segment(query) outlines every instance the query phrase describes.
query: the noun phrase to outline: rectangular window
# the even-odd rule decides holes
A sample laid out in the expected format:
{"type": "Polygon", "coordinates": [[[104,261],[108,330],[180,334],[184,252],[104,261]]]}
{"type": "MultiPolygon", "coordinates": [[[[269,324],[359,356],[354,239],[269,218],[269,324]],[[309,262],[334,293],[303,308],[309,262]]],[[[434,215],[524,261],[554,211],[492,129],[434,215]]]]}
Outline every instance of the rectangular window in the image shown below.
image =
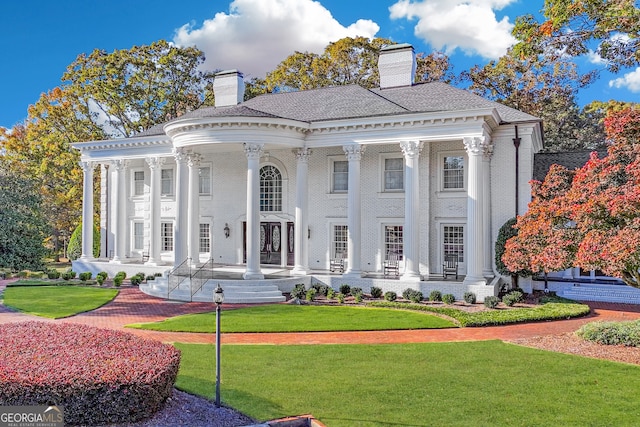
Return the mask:
{"type": "Polygon", "coordinates": [[[173,227],[173,222],[162,222],[161,225],[161,241],[162,251],[173,251],[174,246],[173,227]]]}
{"type": "Polygon", "coordinates": [[[404,158],[386,158],[384,162],[384,191],[398,191],[404,189],[404,158]]]}
{"type": "Polygon", "coordinates": [[[453,254],[458,254],[458,262],[464,262],[464,239],[463,226],[444,226],[443,231],[443,235],[444,255],[453,254]]]}
{"type": "Polygon", "coordinates": [[[173,173],[173,169],[161,169],[161,192],[162,196],[170,196],[174,194],[173,190],[174,186],[173,173]]]}
{"type": "Polygon", "coordinates": [[[444,156],[443,175],[443,189],[447,190],[454,189],[464,189],[464,156],[444,156]]]}
{"type": "Polygon", "coordinates": [[[210,241],[211,241],[210,236],[210,223],[199,224],[199,252],[203,253],[209,253],[211,248],[210,241]]]}
{"type": "Polygon", "coordinates": [[[348,227],[345,225],[334,225],[333,229],[332,244],[332,258],[347,258],[347,253],[348,241],[347,237],[348,233],[348,227]]]}
{"type": "Polygon", "coordinates": [[[339,193],[348,191],[348,161],[333,161],[332,182],[332,192],[339,193]]]}
{"type": "Polygon", "coordinates": [[[133,224],[134,250],[144,250],[144,222],[134,222],[133,224]]]}
{"type": "Polygon", "coordinates": [[[200,167],[199,170],[199,195],[211,195],[211,167],[200,167]]]}
{"type": "Polygon", "coordinates": [[[134,171],[134,196],[140,196],[144,195],[144,171],[134,171]]]}
{"type": "Polygon", "coordinates": [[[385,257],[390,253],[394,253],[398,254],[398,259],[403,261],[403,226],[399,225],[387,225],[384,227],[385,251],[385,257]]]}

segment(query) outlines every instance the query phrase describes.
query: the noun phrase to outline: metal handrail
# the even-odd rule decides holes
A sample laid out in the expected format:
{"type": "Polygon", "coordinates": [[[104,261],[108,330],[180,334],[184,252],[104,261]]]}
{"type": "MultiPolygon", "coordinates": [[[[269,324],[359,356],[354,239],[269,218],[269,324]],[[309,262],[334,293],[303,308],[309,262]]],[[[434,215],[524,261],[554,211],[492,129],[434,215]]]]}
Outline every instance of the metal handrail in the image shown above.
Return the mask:
{"type": "Polygon", "coordinates": [[[191,275],[191,300],[193,300],[193,296],[199,291],[201,290],[204,285],[208,280],[213,279],[213,270],[214,262],[212,256],[208,261],[203,264],[196,272],[191,275]]]}
{"type": "Polygon", "coordinates": [[[170,271],[168,275],[168,279],[167,298],[169,298],[170,294],[182,283],[188,278],[192,277],[191,276],[190,258],[188,258],[179,265],[170,271]]]}

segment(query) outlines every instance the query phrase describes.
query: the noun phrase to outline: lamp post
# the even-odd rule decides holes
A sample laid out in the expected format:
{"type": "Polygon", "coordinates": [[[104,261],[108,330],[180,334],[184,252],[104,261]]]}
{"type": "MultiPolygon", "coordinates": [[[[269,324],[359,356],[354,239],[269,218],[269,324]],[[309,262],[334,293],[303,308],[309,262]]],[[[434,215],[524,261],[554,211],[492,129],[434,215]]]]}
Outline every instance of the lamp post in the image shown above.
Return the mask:
{"type": "Polygon", "coordinates": [[[224,292],[219,283],[215,289],[213,296],[213,300],[216,305],[216,379],[215,402],[215,406],[220,408],[220,319],[221,305],[224,300],[224,292]]]}

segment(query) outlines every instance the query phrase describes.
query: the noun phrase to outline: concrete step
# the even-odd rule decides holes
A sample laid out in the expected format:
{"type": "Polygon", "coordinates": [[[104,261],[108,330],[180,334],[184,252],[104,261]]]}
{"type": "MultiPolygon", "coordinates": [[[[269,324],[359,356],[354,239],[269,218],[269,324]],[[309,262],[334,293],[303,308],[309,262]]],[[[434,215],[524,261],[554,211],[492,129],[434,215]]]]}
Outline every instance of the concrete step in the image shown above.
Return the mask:
{"type": "Polygon", "coordinates": [[[602,285],[580,284],[569,286],[558,292],[558,295],[562,297],[575,300],[607,302],[635,304],[640,304],[640,290],[629,286],[617,285],[602,285]]]}

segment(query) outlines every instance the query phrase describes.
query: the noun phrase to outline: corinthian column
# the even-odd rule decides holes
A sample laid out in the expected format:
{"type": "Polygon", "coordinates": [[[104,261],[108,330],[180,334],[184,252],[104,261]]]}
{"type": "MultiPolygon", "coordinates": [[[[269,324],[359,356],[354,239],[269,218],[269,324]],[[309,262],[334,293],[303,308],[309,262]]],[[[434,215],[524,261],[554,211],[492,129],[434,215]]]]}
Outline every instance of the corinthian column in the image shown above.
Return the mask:
{"type": "Polygon", "coordinates": [[[80,165],[83,171],[83,192],[82,215],[82,253],[80,259],[84,261],[88,261],[93,259],[93,179],[94,163],[89,161],[81,161],[80,165]]]}
{"type": "Polygon", "coordinates": [[[483,189],[483,219],[484,223],[483,227],[484,233],[484,239],[483,274],[484,278],[490,278],[494,276],[493,271],[493,255],[494,251],[491,242],[492,238],[491,227],[491,195],[490,191],[491,175],[491,159],[493,152],[493,144],[488,140],[482,157],[483,189]]]}
{"type": "Polygon", "coordinates": [[[188,227],[188,200],[189,196],[188,185],[188,173],[186,165],[188,153],[181,149],[177,149],[174,154],[176,162],[176,212],[174,236],[174,266],[178,266],[185,261],[188,255],[187,251],[188,227]]]}
{"type": "Polygon", "coordinates": [[[188,221],[188,255],[191,259],[192,265],[197,266],[199,263],[199,181],[199,167],[201,158],[200,154],[192,153],[188,155],[189,195],[188,210],[189,214],[188,221]]]}
{"type": "Polygon", "coordinates": [[[405,221],[403,229],[403,245],[404,269],[403,280],[411,280],[420,281],[419,262],[419,196],[419,157],[423,144],[419,141],[404,141],[399,143],[405,158],[405,221]]]}
{"type": "Polygon", "coordinates": [[[361,208],[360,171],[360,163],[366,147],[359,145],[349,145],[343,147],[348,163],[348,204],[347,208],[348,224],[348,231],[347,235],[348,241],[348,249],[347,268],[344,275],[361,277],[361,208]]]}
{"type": "Polygon", "coordinates": [[[485,250],[483,225],[484,227],[483,214],[483,185],[482,158],[486,149],[487,144],[484,137],[465,137],[463,141],[467,152],[469,161],[468,182],[467,213],[467,273],[463,283],[466,285],[485,285],[486,281],[483,276],[483,253],[485,250]]]}
{"type": "Polygon", "coordinates": [[[122,263],[125,255],[125,243],[126,239],[125,232],[126,223],[125,222],[127,217],[126,212],[126,189],[125,174],[127,163],[125,160],[115,160],[111,163],[115,171],[115,205],[113,211],[115,217],[114,250],[114,256],[110,262],[117,264],[122,263]]]}
{"type": "Polygon", "coordinates": [[[161,205],[161,166],[164,162],[164,158],[154,157],[145,159],[150,169],[150,204],[149,227],[149,260],[144,264],[155,266],[160,264],[160,238],[161,230],[160,221],[161,217],[160,213],[161,205]]]}
{"type": "Polygon", "coordinates": [[[247,170],[247,209],[246,216],[247,220],[246,235],[247,259],[246,270],[243,275],[244,279],[263,279],[264,275],[261,273],[260,264],[260,238],[259,227],[260,223],[259,210],[260,195],[259,184],[259,160],[263,151],[263,144],[245,144],[244,147],[248,165],[247,170]]]}
{"type": "Polygon", "coordinates": [[[311,152],[308,148],[293,150],[297,160],[296,181],[296,196],[295,219],[294,240],[295,244],[294,251],[294,268],[292,273],[297,274],[307,274],[309,269],[308,264],[308,171],[308,163],[311,152]]]}

